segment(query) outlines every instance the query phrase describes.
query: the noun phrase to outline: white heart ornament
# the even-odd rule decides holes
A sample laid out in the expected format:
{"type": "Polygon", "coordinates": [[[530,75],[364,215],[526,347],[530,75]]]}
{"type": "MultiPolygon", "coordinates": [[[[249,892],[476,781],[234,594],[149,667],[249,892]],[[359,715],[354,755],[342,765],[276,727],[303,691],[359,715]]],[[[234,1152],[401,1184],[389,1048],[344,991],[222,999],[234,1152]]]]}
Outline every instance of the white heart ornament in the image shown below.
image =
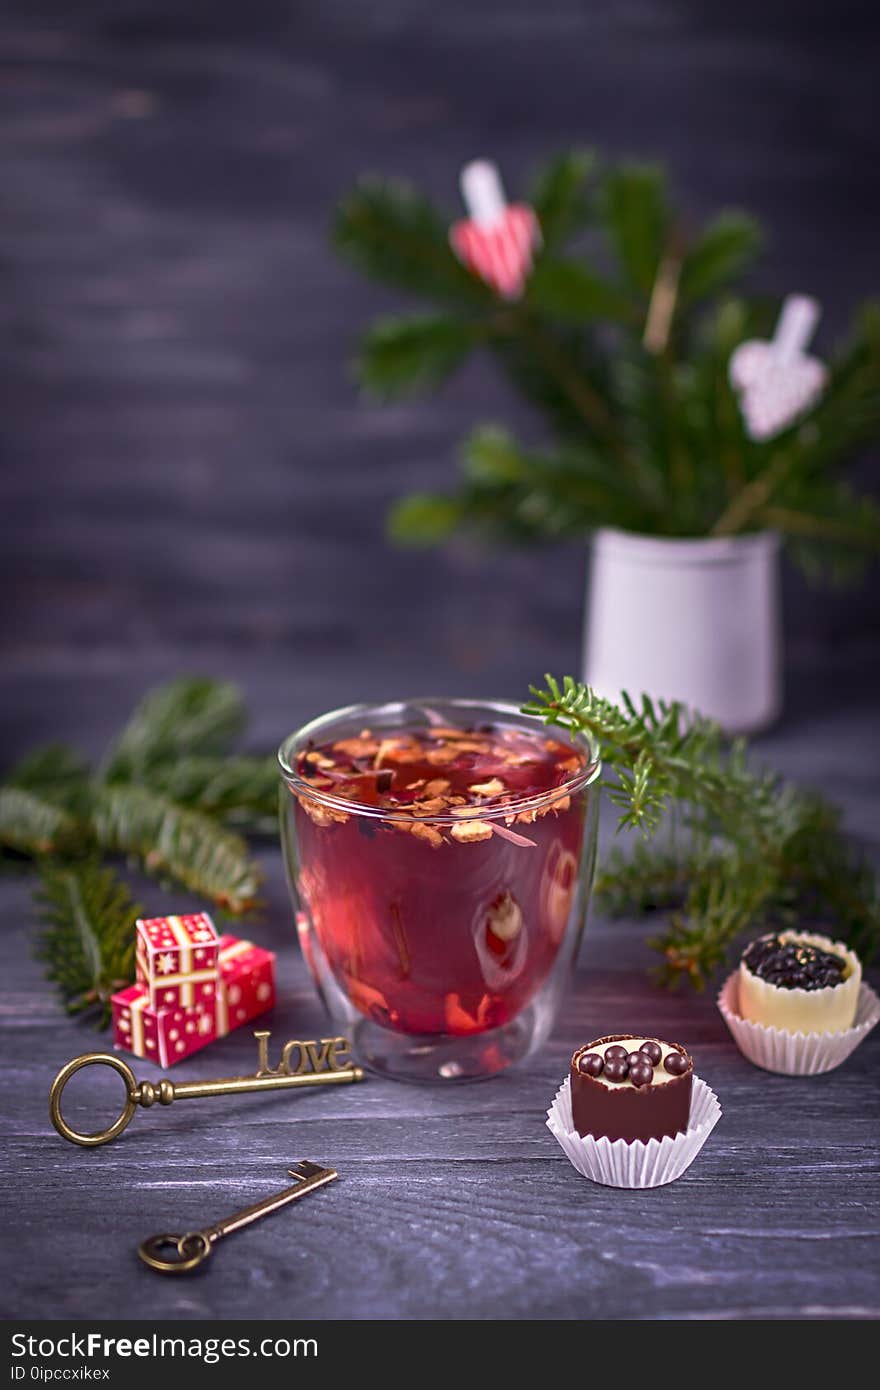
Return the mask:
{"type": "Polygon", "coordinates": [[[818,302],[803,296],[789,296],[785,301],[772,341],[750,340],[740,345],[731,356],[729,370],[731,384],[740,396],[740,403],[749,436],[756,440],[766,440],[780,433],[808,411],[820,397],[827,379],[827,371],[820,359],[807,355],[803,350],[813,333],[819,314],[818,302]]]}

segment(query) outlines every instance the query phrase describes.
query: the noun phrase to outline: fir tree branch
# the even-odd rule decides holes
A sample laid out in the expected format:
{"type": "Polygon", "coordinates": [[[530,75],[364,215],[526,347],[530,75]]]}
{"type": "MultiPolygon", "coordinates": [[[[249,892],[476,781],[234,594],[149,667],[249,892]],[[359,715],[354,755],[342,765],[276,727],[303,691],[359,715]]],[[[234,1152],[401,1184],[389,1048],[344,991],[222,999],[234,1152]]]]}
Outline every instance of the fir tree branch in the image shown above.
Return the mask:
{"type": "Polygon", "coordinates": [[[778,876],[772,863],[759,857],[728,854],[720,856],[711,871],[696,875],[687,892],[682,910],[673,914],[666,933],[649,939],[649,944],[662,955],[662,962],[654,972],[660,983],[673,987],[684,981],[700,990],[725,962],[730,946],[749,929],[755,935],[767,925],[768,908],[778,876]]]}
{"type": "Polygon", "coordinates": [[[627,853],[615,846],[604,854],[597,869],[594,891],[598,908],[611,916],[640,915],[680,907],[690,882],[703,866],[702,856],[694,849],[684,850],[681,845],[658,843],[659,836],[649,841],[637,840],[627,853]]]}
{"type": "Polygon", "coordinates": [[[187,755],[206,755],[224,753],[244,727],[244,707],[239,693],[233,685],[197,677],[185,677],[150,691],[137,708],[128,724],[108,751],[103,764],[103,775],[108,782],[135,780],[146,776],[153,767],[187,755]]]}
{"type": "Polygon", "coordinates": [[[226,827],[234,825],[253,834],[276,833],[278,773],[273,759],[230,755],[227,747],[244,724],[243,702],[234,687],[207,679],[186,678],[149,692],[108,752],[103,769],[94,775],[76,754],[60,744],[37,750],[15,766],[0,789],[0,848],[31,861],[41,877],[35,905],[46,926],[40,951],[73,1012],[94,1007],[107,1019],[110,994],[130,981],[134,948],[133,923],[139,911],[110,867],[102,867],[101,856],[134,858],[147,870],[204,896],[228,913],[241,914],[255,906],[260,876],[243,839],[226,827]]]}
{"type": "MultiPolygon", "coordinates": [[[[603,523],[602,518],[613,524],[637,523],[639,513],[626,477],[611,478],[595,453],[583,447],[531,450],[520,447],[508,432],[496,426],[481,426],[465,439],[462,450],[462,468],[468,481],[480,488],[506,488],[508,505],[519,514],[526,505],[533,517],[541,517],[537,530],[546,534],[578,533],[603,523]]],[[[468,493],[468,513],[474,500],[468,493]]]]}
{"type": "Polygon", "coordinates": [[[35,857],[41,855],[63,852],[75,848],[80,831],[76,820],[63,808],[39,794],[16,786],[8,785],[0,787],[0,845],[17,853],[35,857]]]}
{"type": "Polygon", "coordinates": [[[414,493],[400,499],[392,505],[388,515],[387,528],[390,538],[401,544],[419,547],[436,545],[448,539],[467,518],[468,524],[473,524],[474,518],[470,507],[466,507],[456,498],[438,494],[414,493]]]}
{"type": "Polygon", "coordinates": [[[68,807],[74,806],[80,801],[82,791],[89,778],[89,767],[74,750],[63,744],[55,743],[38,748],[24,758],[7,773],[4,780],[5,785],[17,787],[45,797],[54,803],[68,807]]]}
{"type": "Polygon", "coordinates": [[[179,807],[166,797],[142,787],[115,785],[96,789],[92,818],[97,845],[107,853],[135,856],[149,873],[169,878],[214,902],[217,906],[236,916],[255,907],[260,879],[258,869],[250,859],[244,839],[219,826],[209,815],[179,807]]]}
{"type": "Polygon", "coordinates": [[[161,793],[180,807],[201,812],[249,834],[277,836],[278,827],[278,799],[279,777],[277,761],[273,758],[239,756],[221,757],[185,757],[151,771],[149,781],[150,788],[161,793]]]}
{"type": "Polygon", "coordinates": [[[505,430],[485,425],[466,438],[462,449],[463,487],[453,496],[416,494],[402,499],[390,510],[390,530],[395,539],[405,544],[434,545],[460,526],[493,539],[545,540],[549,537],[581,534],[586,529],[603,524],[637,527],[641,513],[625,476],[609,477],[600,460],[585,449],[524,450],[505,430]]]}
{"type": "Polygon", "coordinates": [[[37,949],[38,956],[47,963],[47,977],[57,985],[70,1013],[94,1012],[101,1027],[109,1023],[111,994],[130,983],[134,970],[135,922],[143,910],[132,901],[125,886],[113,872],[92,859],[68,865],[40,862],[40,882],[33,897],[44,926],[37,949]]]}
{"type": "Polygon", "coordinates": [[[605,177],[601,201],[602,216],[620,264],[632,287],[646,297],[650,295],[668,239],[669,220],[662,169],[655,166],[630,164],[610,170],[605,177]]]}
{"type": "Polygon", "coordinates": [[[640,503],[644,506],[650,502],[652,489],[639,460],[629,448],[625,436],[603,391],[592,380],[585,362],[589,349],[582,335],[574,332],[567,336],[553,331],[524,306],[500,319],[494,343],[496,353],[507,375],[537,404],[555,415],[562,435],[570,440],[583,440],[585,433],[587,447],[603,447],[615,461],[615,467],[624,469],[640,503]]]}
{"type": "Polygon", "coordinates": [[[335,248],[347,261],[374,277],[427,298],[473,307],[492,305],[493,297],[485,285],[458,262],[449,245],[448,224],[414,188],[403,181],[364,178],[338,209],[332,233],[335,248]]]}
{"type": "Polygon", "coordinates": [[[774,493],[784,481],[796,462],[795,456],[791,450],[780,450],[774,454],[761,474],[747,483],[730,500],[720,516],[712,527],[710,534],[717,537],[735,535],[752,525],[761,511],[765,509],[774,493]]]}
{"type": "MultiPolygon", "coordinates": [[[[822,484],[880,431],[880,311],[867,305],[845,350],[832,361],[828,383],[819,403],[772,442],[752,441],[745,432],[740,404],[727,379],[731,352],[746,338],[771,336],[779,306],[761,298],[720,303],[717,298],[742,277],[760,246],[760,229],[744,214],[722,213],[688,241],[671,206],[661,169],[622,165],[593,177],[594,159],[576,152],[551,162],[540,174],[531,194],[545,238],[520,301],[510,305],[456,261],[448,243],[448,220],[412,188],[389,181],[365,181],[340,209],[335,238],[342,254],[369,274],[440,305],[445,313],[378,325],[362,356],[361,379],[374,394],[387,396],[441,384],[473,348],[487,343],[510,381],[544,417],[556,441],[599,459],[608,485],[624,472],[633,501],[625,520],[587,508],[581,529],[598,523],[665,536],[737,535],[768,524],[767,509],[773,509],[775,524],[801,538],[793,553],[815,571],[820,546],[827,546],[831,574],[843,572],[846,547],[796,518],[823,515],[822,484]],[[650,351],[645,351],[643,328],[649,327],[650,351]]],[[[418,497],[397,508],[391,529],[394,536],[444,539],[461,525],[514,541],[556,536],[575,523],[565,473],[558,473],[559,498],[548,488],[525,497],[516,489],[466,487],[456,498],[418,497]]],[[[870,538],[858,530],[851,543],[870,550],[870,538]]]]}
{"type": "Polygon", "coordinates": [[[719,726],[697,715],[688,715],[680,703],[655,702],[645,694],[639,710],[625,693],[621,708],[567,676],[561,686],[548,674],[546,690],[531,687],[534,698],[523,711],[576,731],[592,733],[602,743],[604,763],[623,773],[625,780],[615,792],[615,800],[624,808],[618,824],[652,830],[673,799],[695,804],[703,813],[724,819],[748,821],[756,835],[772,818],[776,780],[748,772],[741,745],[736,745],[727,756],[719,726]],[[642,775],[634,776],[638,766],[642,775]]]}
{"type": "Polygon", "coordinates": [[[812,514],[791,508],[768,506],[759,511],[756,518],[762,525],[796,536],[860,546],[873,550],[880,549],[880,508],[866,499],[859,499],[856,504],[853,498],[852,520],[847,520],[842,517],[812,514]]]}
{"type": "Polygon", "coordinates": [[[593,202],[586,190],[587,181],[596,168],[596,155],[590,150],[574,150],[555,158],[538,173],[533,181],[528,199],[537,216],[541,230],[544,253],[552,252],[571,237],[582,231],[592,222],[594,211],[593,202]]]}
{"type": "Polygon", "coordinates": [[[740,212],[731,211],[721,213],[706,226],[697,240],[684,257],[679,284],[679,294],[684,304],[690,304],[715,294],[739,277],[757,256],[762,244],[762,231],[756,220],[740,212]]]}
{"type": "Polygon", "coordinates": [[[641,322],[641,312],[628,295],[593,271],[584,263],[557,257],[539,260],[528,284],[528,302],[543,313],[580,323],[591,320],[609,320],[635,326],[641,322]]]}
{"type": "Polygon", "coordinates": [[[449,316],[435,316],[378,319],[362,339],[357,365],[357,374],[362,387],[374,398],[387,400],[438,385],[455,371],[475,348],[487,340],[490,331],[480,323],[449,316]]]}
{"type": "MultiPolygon", "coordinates": [[[[533,355],[549,375],[589,433],[604,441],[618,458],[625,459],[625,448],[612,413],[606,401],[594,387],[585,372],[578,369],[565,343],[561,343],[533,316],[525,317],[525,310],[509,315],[510,332],[508,336],[517,340],[520,353],[527,357],[533,355]]],[[[514,370],[520,383],[524,380],[522,372],[514,370]]]]}
{"type": "Polygon", "coordinates": [[[674,984],[684,978],[700,988],[725,959],[732,944],[748,930],[751,934],[805,920],[852,943],[867,959],[880,945],[880,898],[876,878],[867,861],[842,838],[837,815],[824,801],[768,775],[751,770],[741,741],[727,748],[717,728],[706,720],[685,718],[677,706],[656,705],[644,696],[639,710],[626,698],[619,708],[567,677],[561,686],[548,675],[546,689],[535,691],[524,712],[595,738],[611,782],[602,781],[621,810],[620,826],[637,825],[651,835],[675,812],[680,824],[674,836],[636,848],[629,863],[617,851],[600,871],[597,890],[618,911],[654,907],[673,912],[665,931],[651,941],[664,958],[658,972],[663,983],[674,984]]]}

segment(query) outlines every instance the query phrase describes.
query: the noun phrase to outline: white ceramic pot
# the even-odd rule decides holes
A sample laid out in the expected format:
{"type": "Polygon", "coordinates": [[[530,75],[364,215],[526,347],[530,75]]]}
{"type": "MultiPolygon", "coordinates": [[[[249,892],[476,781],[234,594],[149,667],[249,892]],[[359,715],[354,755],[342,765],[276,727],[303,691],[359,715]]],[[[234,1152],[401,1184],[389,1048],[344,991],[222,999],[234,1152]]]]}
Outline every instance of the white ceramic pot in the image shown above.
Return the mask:
{"type": "Polygon", "coordinates": [[[721,539],[669,539],[634,534],[609,528],[596,531],[591,546],[586,613],[585,678],[601,695],[616,699],[626,689],[634,699],[644,691],[657,698],[676,699],[716,720],[730,733],[754,732],[771,724],[781,707],[779,569],[779,536],[771,532],[721,539]]]}

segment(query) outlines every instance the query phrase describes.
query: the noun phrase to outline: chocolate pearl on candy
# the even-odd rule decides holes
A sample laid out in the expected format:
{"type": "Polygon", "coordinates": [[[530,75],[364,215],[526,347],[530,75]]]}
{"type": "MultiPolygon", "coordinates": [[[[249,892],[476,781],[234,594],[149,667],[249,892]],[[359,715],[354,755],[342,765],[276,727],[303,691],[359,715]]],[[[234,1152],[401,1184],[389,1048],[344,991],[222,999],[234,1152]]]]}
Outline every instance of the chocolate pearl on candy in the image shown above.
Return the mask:
{"type": "Polygon", "coordinates": [[[627,1060],[630,1067],[636,1066],[637,1067],[643,1064],[647,1059],[644,1054],[639,1051],[632,1051],[627,1056],[627,1060]]]}
{"type": "Polygon", "coordinates": [[[656,1066],[660,1063],[662,1056],[662,1047],[655,1041],[650,1040],[643,1043],[639,1050],[642,1053],[650,1060],[652,1066],[656,1066]]]}
{"type": "Polygon", "coordinates": [[[663,1062],[664,1069],[671,1075],[675,1076],[682,1075],[688,1070],[689,1063],[687,1057],[683,1054],[676,1051],[671,1051],[665,1058],[663,1062]]]}
{"type": "Polygon", "coordinates": [[[606,1061],[614,1059],[627,1059],[627,1049],[617,1044],[606,1047],[605,1056],[606,1061]]]}
{"type": "Polygon", "coordinates": [[[604,1060],[598,1053],[592,1052],[588,1052],[580,1057],[578,1063],[578,1070],[585,1075],[596,1077],[602,1074],[604,1067],[604,1060]]]}
{"type": "Polygon", "coordinates": [[[646,1057],[645,1061],[630,1066],[629,1071],[629,1079],[633,1086],[639,1088],[653,1083],[653,1067],[650,1062],[646,1057]]]}
{"type": "Polygon", "coordinates": [[[612,1081],[621,1082],[627,1079],[629,1072],[629,1066],[627,1061],[626,1054],[622,1057],[618,1056],[610,1057],[606,1054],[604,1068],[604,1074],[606,1078],[612,1081]]]}

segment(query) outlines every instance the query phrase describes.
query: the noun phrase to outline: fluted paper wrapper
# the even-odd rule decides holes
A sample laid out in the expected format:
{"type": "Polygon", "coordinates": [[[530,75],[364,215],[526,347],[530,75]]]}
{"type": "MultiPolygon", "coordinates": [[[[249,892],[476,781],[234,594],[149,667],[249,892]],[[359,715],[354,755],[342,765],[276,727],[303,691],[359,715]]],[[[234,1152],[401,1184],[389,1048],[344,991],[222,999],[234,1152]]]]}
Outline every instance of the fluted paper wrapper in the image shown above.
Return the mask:
{"type": "Polygon", "coordinates": [[[712,1088],[694,1075],[688,1130],[673,1137],[631,1142],[581,1136],[573,1127],[569,1077],[562,1083],[548,1112],[547,1124],[573,1166],[584,1176],[597,1183],[621,1188],[638,1189],[657,1187],[674,1181],[686,1171],[702,1148],[723,1113],[712,1088]]]}
{"type": "Polygon", "coordinates": [[[726,981],[718,997],[718,1007],[740,1051],[756,1066],[769,1071],[789,1075],[816,1075],[831,1071],[843,1063],[880,1020],[880,999],[871,987],[861,982],[854,1024],[850,1028],[836,1033],[791,1033],[744,1019],[738,1011],[738,972],[734,972],[726,981]]]}

